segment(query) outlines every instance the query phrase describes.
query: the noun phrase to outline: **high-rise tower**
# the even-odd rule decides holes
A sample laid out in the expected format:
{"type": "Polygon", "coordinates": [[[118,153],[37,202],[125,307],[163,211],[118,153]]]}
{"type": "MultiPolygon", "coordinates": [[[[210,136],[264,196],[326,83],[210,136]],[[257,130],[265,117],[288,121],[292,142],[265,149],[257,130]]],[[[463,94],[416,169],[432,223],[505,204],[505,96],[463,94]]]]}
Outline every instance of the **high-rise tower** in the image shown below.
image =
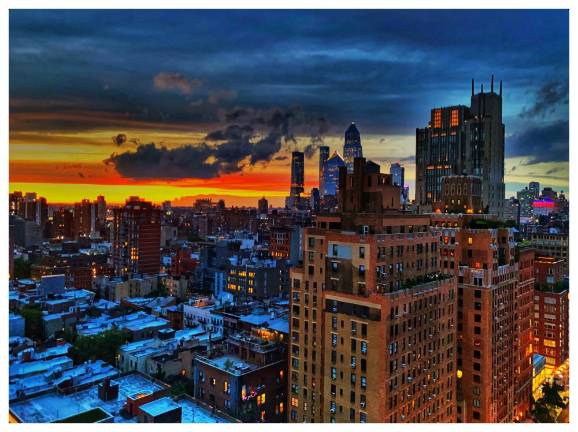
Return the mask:
{"type": "Polygon", "coordinates": [[[500,81],[499,93],[494,93],[493,75],[489,92],[484,92],[483,85],[480,92],[475,95],[473,79],[470,107],[459,105],[432,109],[430,122],[426,128],[416,129],[416,202],[423,207],[429,208],[441,198],[441,178],[445,176],[458,175],[474,175],[482,178],[482,204],[488,207],[489,212],[502,216],[505,192],[504,177],[504,140],[505,128],[502,122],[502,86],[500,81]]]}
{"type": "Polygon", "coordinates": [[[320,146],[319,149],[319,190],[323,195],[324,185],[324,169],[325,163],[329,157],[329,152],[330,150],[328,146],[320,146]]]}
{"type": "Polygon", "coordinates": [[[353,172],[353,163],[355,158],[359,157],[363,157],[360,134],[354,122],[353,121],[345,132],[344,151],[343,149],[344,158],[347,168],[348,172],[351,173],[353,172]]]}

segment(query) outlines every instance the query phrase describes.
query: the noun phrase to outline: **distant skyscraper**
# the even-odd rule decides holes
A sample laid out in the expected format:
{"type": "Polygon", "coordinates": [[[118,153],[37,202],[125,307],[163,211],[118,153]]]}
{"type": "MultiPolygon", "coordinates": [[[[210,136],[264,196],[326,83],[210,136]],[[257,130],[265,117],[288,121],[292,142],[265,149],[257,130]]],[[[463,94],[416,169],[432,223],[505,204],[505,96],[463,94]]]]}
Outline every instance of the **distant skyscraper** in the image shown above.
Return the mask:
{"type": "Polygon", "coordinates": [[[290,197],[296,197],[304,192],[304,153],[297,151],[292,152],[291,169],[291,182],[290,197]]]}
{"type": "Polygon", "coordinates": [[[320,193],[318,188],[312,188],[310,196],[310,208],[315,212],[319,211],[320,203],[320,193]]]}
{"type": "Polygon", "coordinates": [[[405,204],[407,199],[404,180],[405,168],[398,163],[393,163],[390,167],[390,173],[391,181],[392,185],[401,187],[400,192],[401,204],[405,204]]]}
{"type": "Polygon", "coordinates": [[[325,162],[323,170],[323,189],[319,190],[322,197],[329,196],[336,196],[338,191],[339,177],[339,168],[345,166],[345,162],[341,156],[336,150],[325,162]]]}
{"type": "Polygon", "coordinates": [[[540,193],[540,183],[538,182],[530,182],[529,185],[529,190],[532,191],[533,195],[534,195],[534,199],[536,199],[539,197],[540,193]]]}
{"type": "Polygon", "coordinates": [[[95,206],[88,199],[84,199],[79,203],[74,203],[74,233],[75,237],[88,237],[94,231],[95,225],[95,206]]]}
{"type": "Polygon", "coordinates": [[[480,93],[474,94],[474,84],[472,79],[472,91],[470,107],[459,105],[432,109],[430,123],[426,128],[416,130],[416,203],[428,207],[440,200],[441,190],[441,178],[450,175],[474,175],[482,178],[482,204],[489,207],[489,213],[502,215],[505,195],[504,174],[504,140],[505,128],[502,122],[502,91],[501,82],[499,94],[493,91],[493,76],[490,93],[483,91],[483,84],[480,93]]]}
{"type": "Polygon", "coordinates": [[[395,164],[391,164],[390,169],[391,183],[398,186],[403,187],[404,185],[404,173],[405,169],[398,163],[393,163],[395,164]]]}
{"type": "Polygon", "coordinates": [[[262,215],[267,215],[268,213],[268,200],[264,197],[262,197],[258,202],[258,213],[262,215]]]}
{"type": "Polygon", "coordinates": [[[353,166],[355,157],[363,157],[360,134],[354,122],[353,122],[348,128],[345,133],[345,138],[343,154],[344,154],[344,159],[349,173],[353,172],[353,166]]]}
{"type": "Polygon", "coordinates": [[[105,197],[101,195],[99,195],[98,197],[97,195],[96,206],[96,216],[98,220],[102,223],[106,222],[106,217],[107,209],[106,204],[105,197]]]}
{"type": "Polygon", "coordinates": [[[324,165],[326,161],[329,157],[329,152],[330,150],[328,146],[320,146],[319,149],[319,190],[322,194],[323,193],[324,187],[323,183],[324,175],[324,165]]]}
{"type": "Polygon", "coordinates": [[[160,269],[161,210],[153,206],[151,202],[144,201],[136,197],[129,197],[124,207],[114,209],[113,236],[113,264],[116,275],[135,274],[157,274],[160,269]]]}

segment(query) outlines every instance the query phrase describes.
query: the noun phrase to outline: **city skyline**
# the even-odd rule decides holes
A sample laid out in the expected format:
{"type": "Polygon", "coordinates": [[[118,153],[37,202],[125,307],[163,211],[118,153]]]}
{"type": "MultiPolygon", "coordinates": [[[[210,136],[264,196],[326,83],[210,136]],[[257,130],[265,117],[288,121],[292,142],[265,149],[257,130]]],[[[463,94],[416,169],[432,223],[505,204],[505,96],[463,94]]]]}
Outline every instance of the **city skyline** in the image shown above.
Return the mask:
{"type": "Polygon", "coordinates": [[[10,190],[35,191],[52,203],[69,203],[104,193],[109,203],[122,203],[129,195],[139,195],[158,203],[168,199],[187,205],[199,196],[224,197],[228,205],[254,205],[263,194],[273,206],[282,206],[290,179],[290,152],[296,150],[305,151],[305,191],[318,186],[318,145],[342,152],[344,130],[355,120],[361,134],[364,155],[387,169],[390,163],[402,163],[412,199],[415,192],[415,129],[427,124],[431,108],[468,103],[471,78],[488,86],[491,74],[504,81],[505,167],[506,197],[512,196],[531,180],[568,193],[568,14],[564,11],[331,11],[253,11],[183,11],[68,11],[60,13],[22,10],[10,13],[10,190]],[[539,36],[524,32],[529,22],[540,27],[539,36]],[[338,30],[346,18],[353,28],[346,36],[338,30]],[[452,38],[456,30],[468,26],[468,32],[459,41],[452,38]],[[438,43],[432,44],[427,30],[435,27],[438,43]],[[470,21],[491,22],[490,26],[469,26],[470,21]],[[255,24],[241,28],[237,24],[241,18],[255,24]],[[254,42],[267,34],[265,49],[254,42]],[[210,30],[218,24],[223,30],[221,36],[210,30]],[[418,21],[425,30],[410,31],[418,21]],[[155,54],[160,61],[149,60],[149,54],[155,54]],[[162,25],[148,25],[162,18],[162,25]],[[446,68],[454,62],[461,67],[446,68]],[[275,29],[269,23],[281,22],[275,29]]]}

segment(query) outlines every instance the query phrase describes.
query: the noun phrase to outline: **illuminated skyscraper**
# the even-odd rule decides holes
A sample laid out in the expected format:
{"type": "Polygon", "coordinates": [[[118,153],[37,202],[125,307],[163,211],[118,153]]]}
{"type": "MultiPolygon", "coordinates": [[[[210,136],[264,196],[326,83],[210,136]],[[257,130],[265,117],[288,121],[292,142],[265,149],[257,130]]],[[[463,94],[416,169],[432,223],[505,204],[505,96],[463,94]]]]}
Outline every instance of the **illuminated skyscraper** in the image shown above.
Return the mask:
{"type": "Polygon", "coordinates": [[[502,89],[501,82],[499,93],[494,93],[493,76],[490,92],[484,92],[482,84],[480,93],[475,94],[473,81],[470,107],[460,105],[431,109],[431,119],[427,127],[416,130],[416,202],[424,208],[428,208],[441,199],[441,177],[453,175],[474,175],[482,178],[482,204],[489,207],[489,212],[501,216],[503,211],[505,193],[504,174],[504,140],[505,128],[502,122],[502,89]]]}
{"type": "Polygon", "coordinates": [[[345,138],[343,154],[344,154],[344,159],[349,173],[353,173],[353,167],[354,159],[358,157],[363,157],[360,134],[354,122],[348,127],[345,133],[345,138]]]}
{"type": "Polygon", "coordinates": [[[345,162],[339,153],[336,151],[325,161],[323,171],[323,188],[320,192],[322,197],[329,196],[335,196],[337,195],[339,180],[339,168],[345,166],[345,162]]]}

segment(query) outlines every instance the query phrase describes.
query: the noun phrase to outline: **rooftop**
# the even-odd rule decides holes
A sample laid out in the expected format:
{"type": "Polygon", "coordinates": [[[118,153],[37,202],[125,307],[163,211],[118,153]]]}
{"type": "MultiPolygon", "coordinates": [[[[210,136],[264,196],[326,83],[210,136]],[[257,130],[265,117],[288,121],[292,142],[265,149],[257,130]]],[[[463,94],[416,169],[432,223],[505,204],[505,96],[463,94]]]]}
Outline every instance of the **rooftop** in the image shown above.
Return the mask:
{"type": "Polygon", "coordinates": [[[141,410],[154,417],[170,411],[173,411],[181,406],[175,402],[169,397],[164,397],[159,399],[158,399],[140,406],[141,410]]]}
{"type": "MultiPolygon", "coordinates": [[[[114,379],[112,383],[119,383],[119,393],[117,399],[110,401],[103,401],[98,396],[98,385],[94,385],[85,390],[67,395],[59,394],[52,392],[19,402],[10,404],[10,411],[24,423],[46,423],[61,420],[99,408],[113,415],[115,423],[136,423],[136,417],[126,418],[120,415],[120,411],[124,406],[128,397],[140,393],[154,393],[164,388],[149,377],[138,373],[131,373],[114,379]]],[[[176,401],[169,402],[182,407],[182,423],[224,423],[228,421],[216,416],[190,398],[184,397],[176,401]]],[[[155,406],[161,410],[164,402],[155,406]]]]}

